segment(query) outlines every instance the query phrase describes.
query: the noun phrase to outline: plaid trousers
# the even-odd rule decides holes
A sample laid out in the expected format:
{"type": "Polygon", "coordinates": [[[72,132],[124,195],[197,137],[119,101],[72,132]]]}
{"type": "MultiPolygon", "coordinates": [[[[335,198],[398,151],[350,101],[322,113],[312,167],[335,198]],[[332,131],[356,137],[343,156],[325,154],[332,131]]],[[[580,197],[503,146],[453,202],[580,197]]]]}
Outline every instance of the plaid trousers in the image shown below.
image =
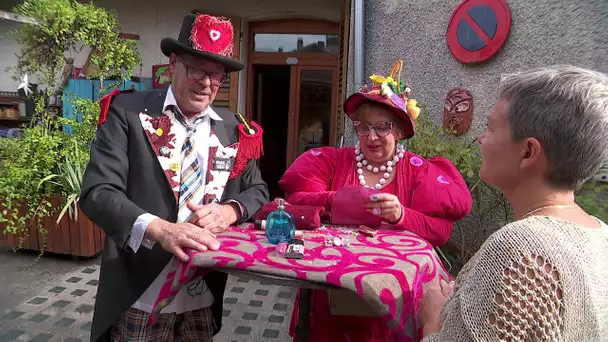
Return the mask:
{"type": "Polygon", "coordinates": [[[163,313],[159,315],[158,320],[153,326],[147,326],[148,320],[150,313],[138,309],[130,308],[123,314],[112,328],[111,333],[111,338],[113,342],[192,342],[212,342],[215,323],[212,314],[211,306],[197,310],[178,314],[174,313],[163,313]]]}

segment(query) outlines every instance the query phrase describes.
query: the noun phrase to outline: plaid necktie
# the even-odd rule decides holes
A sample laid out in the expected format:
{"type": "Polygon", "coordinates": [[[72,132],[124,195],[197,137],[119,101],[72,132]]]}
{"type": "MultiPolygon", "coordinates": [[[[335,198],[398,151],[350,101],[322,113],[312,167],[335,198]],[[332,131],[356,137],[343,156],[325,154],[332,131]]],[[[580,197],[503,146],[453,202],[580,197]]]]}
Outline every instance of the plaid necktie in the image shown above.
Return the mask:
{"type": "Polygon", "coordinates": [[[181,151],[181,163],[180,190],[178,208],[178,222],[186,222],[190,217],[192,213],[187,206],[188,201],[198,204],[202,202],[204,194],[204,190],[202,174],[197,155],[195,141],[195,135],[197,126],[204,118],[204,116],[199,116],[192,121],[188,121],[179,111],[177,108],[173,107],[173,111],[177,120],[186,128],[186,136],[181,151]]]}

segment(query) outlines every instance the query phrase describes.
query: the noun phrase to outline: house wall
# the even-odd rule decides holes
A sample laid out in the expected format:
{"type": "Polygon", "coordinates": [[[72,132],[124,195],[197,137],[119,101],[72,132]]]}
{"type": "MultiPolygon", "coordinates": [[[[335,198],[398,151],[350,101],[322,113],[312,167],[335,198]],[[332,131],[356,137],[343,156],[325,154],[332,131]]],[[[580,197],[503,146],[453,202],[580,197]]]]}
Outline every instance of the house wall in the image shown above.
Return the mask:
{"type": "Polygon", "coordinates": [[[534,67],[562,63],[595,69],[608,73],[608,8],[606,0],[567,1],[563,0],[506,0],[512,12],[512,24],[510,36],[500,52],[490,60],[478,65],[463,65],[451,55],[446,42],[447,25],[453,12],[461,0],[428,0],[422,1],[374,0],[365,2],[365,74],[389,72],[396,59],[403,59],[405,64],[403,75],[413,88],[413,97],[428,104],[430,113],[437,122],[441,120],[445,95],[449,89],[459,86],[469,89],[474,96],[475,108],[475,119],[470,134],[471,138],[481,132],[485,124],[485,119],[493,104],[501,74],[512,73],[534,67]]]}
{"type": "MultiPolygon", "coordinates": [[[[461,0],[430,0],[422,1],[374,0],[365,2],[365,74],[378,73],[389,73],[396,59],[402,59],[405,65],[403,75],[413,88],[413,97],[427,104],[430,116],[438,123],[442,121],[444,99],[449,89],[456,87],[465,87],[473,93],[475,110],[473,124],[465,139],[471,142],[485,127],[487,117],[496,99],[498,86],[501,75],[521,71],[535,67],[566,63],[608,73],[608,8],[606,0],[584,0],[579,2],[562,0],[506,0],[512,14],[512,24],[509,38],[501,51],[491,59],[481,64],[467,65],[460,63],[451,55],[445,38],[449,20],[461,0]]],[[[494,216],[483,222],[481,233],[477,224],[469,225],[465,219],[462,231],[453,230],[452,241],[459,245],[463,244],[471,250],[475,250],[497,226],[494,216]]]]}
{"type": "MultiPolygon", "coordinates": [[[[11,79],[15,72],[5,70],[16,65],[16,60],[15,53],[19,53],[19,45],[7,36],[8,32],[16,29],[22,24],[17,22],[0,19],[0,91],[17,91],[17,88],[20,82],[11,79]]],[[[21,1],[15,0],[2,0],[0,3],[0,10],[5,11],[12,11],[12,8],[21,1]]]]}
{"type": "MultiPolygon", "coordinates": [[[[241,48],[241,57],[246,59],[247,45],[247,26],[250,21],[265,20],[289,17],[322,19],[339,22],[343,0],[309,0],[305,1],[263,0],[252,1],[248,0],[215,1],[207,0],[174,0],[169,3],[164,1],[122,0],[96,0],[95,5],[113,10],[117,13],[122,32],[136,34],[140,36],[137,46],[142,58],[143,65],[141,69],[135,69],[135,75],[140,75],[147,78],[152,76],[152,65],[167,63],[167,58],[160,52],[160,40],[165,37],[177,37],[184,16],[194,9],[222,15],[238,16],[243,19],[243,29],[244,33],[241,48]]],[[[10,75],[4,71],[4,66],[14,65],[16,61],[14,55],[19,49],[18,45],[11,41],[0,41],[2,45],[0,52],[0,90],[11,90],[19,84],[10,80],[10,75]]],[[[86,49],[80,53],[73,55],[76,67],[83,66],[90,50],[86,49]]],[[[3,0],[0,9],[9,10],[20,0],[3,0]],[[15,4],[6,5],[9,1],[15,4]]],[[[246,72],[240,72],[240,94],[245,94],[246,72]]],[[[0,32],[18,24],[7,21],[0,20],[0,32]]],[[[239,96],[239,110],[244,107],[244,96],[239,96]]]]}

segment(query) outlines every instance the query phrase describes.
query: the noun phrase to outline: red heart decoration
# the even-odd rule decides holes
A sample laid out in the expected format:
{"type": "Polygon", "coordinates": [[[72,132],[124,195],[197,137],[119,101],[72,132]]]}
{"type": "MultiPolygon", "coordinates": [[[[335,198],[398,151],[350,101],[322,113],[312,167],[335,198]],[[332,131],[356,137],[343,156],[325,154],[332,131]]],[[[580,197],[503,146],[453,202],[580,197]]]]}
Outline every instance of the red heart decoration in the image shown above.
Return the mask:
{"type": "Polygon", "coordinates": [[[195,20],[191,33],[190,39],[193,45],[193,48],[197,50],[216,54],[227,57],[231,57],[233,54],[233,25],[228,19],[206,15],[198,15],[195,20]]]}

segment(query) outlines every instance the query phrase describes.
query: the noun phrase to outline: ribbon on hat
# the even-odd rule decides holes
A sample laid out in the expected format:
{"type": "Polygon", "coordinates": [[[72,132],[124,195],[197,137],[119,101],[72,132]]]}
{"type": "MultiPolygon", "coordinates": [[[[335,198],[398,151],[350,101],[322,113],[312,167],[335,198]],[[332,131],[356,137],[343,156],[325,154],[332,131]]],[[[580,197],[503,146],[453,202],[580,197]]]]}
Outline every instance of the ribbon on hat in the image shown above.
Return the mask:
{"type": "MultiPolygon", "coordinates": [[[[394,79],[396,75],[397,79],[396,83],[400,89],[401,87],[401,75],[403,68],[403,61],[401,60],[397,60],[397,61],[394,65],[390,75],[390,77],[394,79]]],[[[401,91],[397,92],[400,93],[401,93],[401,91]]]]}

